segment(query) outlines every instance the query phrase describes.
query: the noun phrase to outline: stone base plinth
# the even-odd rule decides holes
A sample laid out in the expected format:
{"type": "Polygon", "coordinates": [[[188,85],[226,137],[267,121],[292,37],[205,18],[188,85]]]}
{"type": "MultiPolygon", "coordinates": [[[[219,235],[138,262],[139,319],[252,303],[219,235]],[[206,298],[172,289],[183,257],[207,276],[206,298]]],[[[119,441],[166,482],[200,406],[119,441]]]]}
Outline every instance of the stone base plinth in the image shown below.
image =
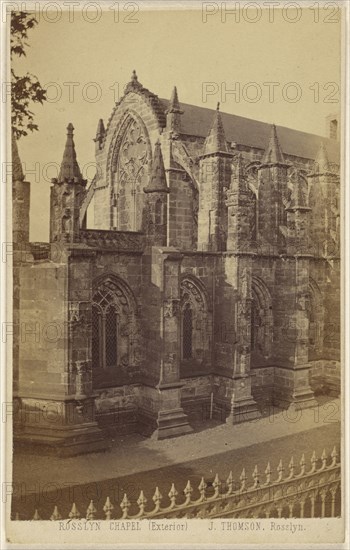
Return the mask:
{"type": "Polygon", "coordinates": [[[103,436],[102,432],[95,422],[78,426],[55,429],[51,429],[35,426],[27,426],[19,432],[14,434],[14,446],[15,450],[22,450],[25,452],[31,452],[56,455],[62,457],[67,457],[82,454],[109,450],[110,446],[108,442],[103,436]]]}
{"type": "Polygon", "coordinates": [[[94,418],[94,397],[85,397],[77,401],[71,398],[50,400],[44,397],[30,397],[16,398],[16,411],[14,419],[14,445],[16,449],[22,449],[28,452],[33,451],[37,453],[52,454],[60,456],[72,456],[85,453],[109,450],[109,444],[94,418]]]}
{"type": "Polygon", "coordinates": [[[239,402],[235,402],[233,408],[226,419],[226,423],[230,423],[235,424],[252,420],[262,417],[257,405],[257,404],[253,398],[249,398],[239,402]]]}
{"type": "Polygon", "coordinates": [[[246,374],[242,375],[239,375],[231,379],[226,378],[219,382],[218,388],[214,395],[214,404],[226,412],[225,419],[226,423],[240,423],[259,418],[261,414],[256,402],[252,396],[251,389],[251,378],[250,374],[246,374]],[[225,396],[223,396],[223,388],[225,392],[225,396]]]}
{"type": "Polygon", "coordinates": [[[304,368],[292,369],[275,367],[275,381],[273,401],[275,406],[286,409],[300,410],[318,405],[315,398],[309,382],[309,373],[310,369],[308,366],[304,368]]]}
{"type": "Polygon", "coordinates": [[[193,430],[189,423],[187,415],[186,415],[181,407],[177,409],[170,410],[164,411],[159,411],[157,419],[157,428],[152,435],[152,439],[163,439],[187,434],[192,432],[193,430]]]}

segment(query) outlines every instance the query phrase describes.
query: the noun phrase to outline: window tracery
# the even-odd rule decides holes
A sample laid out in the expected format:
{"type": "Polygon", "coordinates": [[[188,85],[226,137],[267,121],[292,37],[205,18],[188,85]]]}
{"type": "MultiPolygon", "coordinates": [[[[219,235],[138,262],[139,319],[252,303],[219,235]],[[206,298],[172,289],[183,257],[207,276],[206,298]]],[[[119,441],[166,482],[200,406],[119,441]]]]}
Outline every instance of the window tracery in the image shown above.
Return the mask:
{"type": "Polygon", "coordinates": [[[187,277],[181,281],[181,357],[183,361],[193,360],[198,363],[202,363],[208,353],[210,345],[210,336],[207,332],[208,326],[208,306],[206,297],[200,284],[191,278],[187,277]]]}
{"type": "Polygon", "coordinates": [[[99,371],[101,381],[103,381],[102,371],[117,373],[121,368],[126,367],[132,363],[134,356],[133,352],[136,344],[136,323],[134,306],[131,293],[123,283],[116,278],[109,276],[98,283],[94,288],[92,304],[92,365],[96,375],[99,371]]]}
{"type": "Polygon", "coordinates": [[[111,204],[112,210],[111,219],[111,225],[119,230],[130,231],[137,231],[141,230],[142,214],[144,203],[144,194],[143,189],[147,184],[148,174],[149,146],[149,142],[146,130],[141,121],[130,116],[122,127],[120,139],[117,142],[114,163],[114,181],[111,204]]]}

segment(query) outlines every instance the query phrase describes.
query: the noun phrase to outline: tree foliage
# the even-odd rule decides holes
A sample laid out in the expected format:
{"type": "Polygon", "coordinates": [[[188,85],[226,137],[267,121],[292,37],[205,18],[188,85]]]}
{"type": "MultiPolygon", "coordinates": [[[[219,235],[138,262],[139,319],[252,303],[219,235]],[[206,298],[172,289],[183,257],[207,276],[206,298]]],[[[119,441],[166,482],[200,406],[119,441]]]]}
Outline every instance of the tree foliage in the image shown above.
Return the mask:
{"type": "MultiPolygon", "coordinates": [[[[15,73],[12,63],[11,70],[11,111],[12,129],[16,138],[17,139],[28,134],[27,130],[32,131],[38,130],[38,125],[34,123],[34,114],[30,109],[31,103],[38,103],[42,104],[46,99],[46,91],[41,85],[37,77],[29,72],[21,76],[15,73]]],[[[11,62],[15,56],[19,57],[26,56],[25,48],[29,46],[27,41],[28,35],[28,31],[37,25],[37,21],[32,13],[22,12],[11,12],[11,62]]]]}

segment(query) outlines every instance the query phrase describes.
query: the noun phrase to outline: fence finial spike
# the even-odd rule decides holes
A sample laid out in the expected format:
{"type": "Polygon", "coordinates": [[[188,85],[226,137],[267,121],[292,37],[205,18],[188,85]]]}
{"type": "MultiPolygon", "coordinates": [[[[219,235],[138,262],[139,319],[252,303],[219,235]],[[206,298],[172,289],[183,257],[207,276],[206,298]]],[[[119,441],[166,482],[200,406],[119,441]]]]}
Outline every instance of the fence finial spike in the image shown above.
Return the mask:
{"type": "Polygon", "coordinates": [[[94,505],[94,504],[93,500],[91,500],[86,512],[86,518],[87,520],[91,520],[95,519],[97,511],[94,505]]]}
{"type": "Polygon", "coordinates": [[[240,489],[242,492],[245,488],[247,478],[246,475],[245,468],[243,468],[240,477],[241,486],[240,489]]]}
{"type": "Polygon", "coordinates": [[[232,469],[229,473],[228,477],[226,481],[227,489],[227,495],[231,494],[233,490],[233,478],[232,469]]]}
{"type": "Polygon", "coordinates": [[[254,480],[254,488],[258,487],[259,483],[259,476],[258,467],[259,466],[255,465],[254,470],[252,476],[254,480]]]}
{"type": "Polygon", "coordinates": [[[312,456],[310,460],[312,467],[311,472],[314,472],[316,469],[316,465],[317,461],[315,449],[312,454],[312,456]]]}
{"type": "Polygon", "coordinates": [[[332,461],[331,466],[335,466],[337,463],[337,458],[338,456],[336,446],[334,446],[334,447],[331,454],[332,461]]]}
{"type": "Polygon", "coordinates": [[[120,504],[123,514],[122,519],[126,519],[128,516],[128,509],[129,509],[131,505],[130,501],[129,501],[126,493],[124,493],[124,496],[121,503],[120,504]]]}
{"type": "Polygon", "coordinates": [[[137,498],[137,503],[139,506],[140,510],[140,514],[142,514],[144,513],[144,509],[147,502],[147,499],[144,494],[143,490],[141,490],[140,493],[138,500],[137,498]]]}
{"type": "Polygon", "coordinates": [[[72,519],[79,519],[81,517],[78,508],[77,508],[75,503],[73,503],[72,508],[69,514],[69,518],[72,519]]]}
{"type": "Polygon", "coordinates": [[[201,501],[205,500],[206,496],[205,497],[205,493],[207,485],[207,484],[204,479],[204,477],[202,477],[200,483],[198,487],[200,494],[200,499],[201,501]]]}
{"type": "Polygon", "coordinates": [[[189,480],[188,481],[185,488],[183,492],[186,498],[186,503],[188,504],[191,500],[191,494],[193,491],[193,489],[189,480]]]}
{"type": "Polygon", "coordinates": [[[221,483],[220,480],[218,473],[216,473],[215,477],[212,484],[213,487],[215,492],[214,495],[216,498],[219,494],[219,491],[221,483]]]}
{"type": "Polygon", "coordinates": [[[281,481],[283,476],[283,471],[284,471],[282,459],[281,458],[277,467],[278,478],[277,481],[281,481]]]}
{"type": "Polygon", "coordinates": [[[61,514],[59,512],[57,505],[55,505],[54,508],[53,512],[50,518],[51,521],[55,521],[63,519],[62,518],[61,514]]]}
{"type": "Polygon", "coordinates": [[[104,513],[105,511],[106,516],[106,520],[110,520],[111,519],[111,515],[114,508],[113,504],[111,503],[110,498],[111,497],[107,496],[105,504],[103,508],[104,513]]]}
{"type": "Polygon", "coordinates": [[[202,477],[200,483],[198,487],[199,490],[201,491],[207,487],[207,485],[204,479],[204,477],[202,477]]]}
{"type": "Polygon", "coordinates": [[[155,490],[154,497],[153,495],[152,500],[157,504],[158,502],[159,504],[162,499],[163,498],[161,493],[160,492],[158,485],[155,490]]]}
{"type": "Polygon", "coordinates": [[[295,466],[294,465],[294,457],[292,456],[288,466],[290,471],[290,473],[289,477],[292,478],[294,477],[295,466]]]}
{"type": "Polygon", "coordinates": [[[35,512],[33,518],[31,519],[36,521],[41,520],[41,518],[39,514],[38,509],[35,509],[35,512]]]}
{"type": "Polygon", "coordinates": [[[326,468],[327,460],[327,456],[325,448],[324,448],[322,452],[321,457],[322,464],[321,468],[324,469],[326,468]]]}
{"type": "Polygon", "coordinates": [[[174,483],[172,483],[171,488],[168,494],[169,497],[171,502],[170,506],[173,507],[176,505],[176,498],[178,495],[178,493],[175,487],[174,483]]]}

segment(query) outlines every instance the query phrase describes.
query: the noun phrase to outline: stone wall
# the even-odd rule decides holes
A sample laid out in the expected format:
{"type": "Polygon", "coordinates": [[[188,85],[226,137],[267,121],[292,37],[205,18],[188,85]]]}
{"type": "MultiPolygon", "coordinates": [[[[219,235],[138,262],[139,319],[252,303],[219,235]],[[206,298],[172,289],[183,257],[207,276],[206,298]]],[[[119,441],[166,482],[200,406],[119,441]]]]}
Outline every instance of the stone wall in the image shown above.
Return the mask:
{"type": "Polygon", "coordinates": [[[210,408],[210,397],[213,390],[213,385],[212,376],[208,375],[197,377],[190,377],[181,379],[183,386],[181,390],[181,402],[184,409],[190,420],[203,421],[209,418],[210,408]]]}
{"type": "Polygon", "coordinates": [[[140,401],[140,387],[137,385],[125,385],[123,386],[103,389],[95,391],[97,395],[95,400],[96,410],[96,419],[100,427],[111,434],[120,434],[133,433],[138,431],[138,408],[140,401]]]}
{"type": "MultiPolygon", "coordinates": [[[[256,367],[252,369],[252,393],[257,402],[263,407],[267,407],[276,404],[280,404],[280,386],[293,388],[293,371],[286,369],[282,369],[276,366],[268,366],[266,367],[256,367]]],[[[337,361],[329,361],[324,359],[310,362],[305,373],[309,380],[310,385],[316,396],[321,395],[340,396],[341,370],[341,364],[337,361]]]]}
{"type": "Polygon", "coordinates": [[[168,217],[169,223],[169,245],[177,247],[183,250],[193,250],[197,248],[197,219],[196,219],[198,207],[198,193],[190,179],[184,170],[169,170],[169,186],[170,190],[169,199],[169,213],[168,217]]]}
{"type": "Polygon", "coordinates": [[[68,279],[68,271],[66,265],[46,261],[35,264],[24,265],[19,268],[20,286],[19,298],[20,302],[20,343],[19,356],[20,368],[18,380],[18,390],[21,395],[32,396],[43,396],[47,397],[62,396],[70,392],[68,376],[68,304],[66,298],[66,291],[68,279]]]}

